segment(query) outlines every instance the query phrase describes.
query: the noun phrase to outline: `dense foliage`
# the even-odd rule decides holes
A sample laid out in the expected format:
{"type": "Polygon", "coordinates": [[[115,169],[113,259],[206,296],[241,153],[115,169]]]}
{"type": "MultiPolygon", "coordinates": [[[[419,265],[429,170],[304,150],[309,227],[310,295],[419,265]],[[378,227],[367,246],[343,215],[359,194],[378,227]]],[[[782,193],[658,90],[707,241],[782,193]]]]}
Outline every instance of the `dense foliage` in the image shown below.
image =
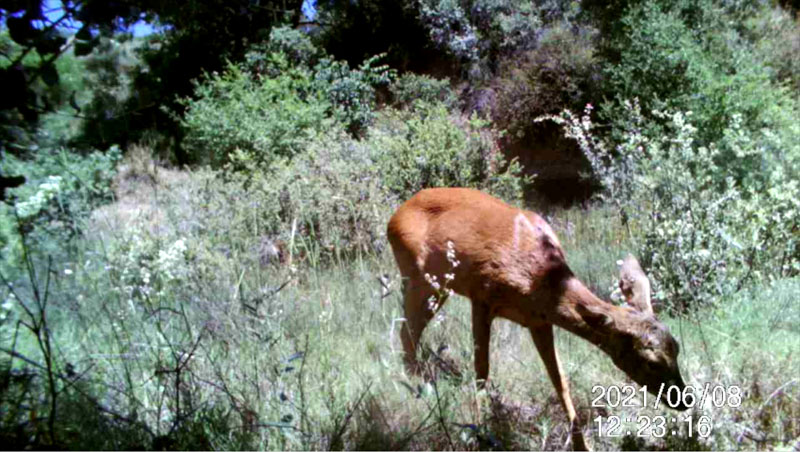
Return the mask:
{"type": "Polygon", "coordinates": [[[619,205],[624,215],[641,228],[640,253],[664,289],[665,302],[681,307],[708,301],[741,289],[752,279],[774,279],[797,274],[799,262],[797,205],[800,131],[796,119],[800,114],[797,95],[785,87],[793,80],[758,49],[775,35],[754,33],[754,29],[787,20],[780,12],[757,4],[736,5],[710,2],[680,3],[645,1],[624,9],[602,52],[606,53],[604,89],[610,94],[600,107],[600,117],[611,123],[609,133],[600,134],[582,119],[571,117],[569,134],[578,139],[595,173],[604,186],[606,199],[619,205]]]}
{"type": "Polygon", "coordinates": [[[238,169],[235,173],[229,171],[225,185],[226,196],[218,204],[220,218],[239,217],[229,209],[258,212],[237,225],[237,229],[231,230],[232,224],[220,225],[221,230],[230,230],[230,237],[247,237],[255,227],[269,242],[288,244],[287,253],[303,256],[298,261],[315,264],[358,254],[369,254],[386,248],[385,225],[393,207],[423,188],[437,186],[469,186],[483,189],[511,201],[520,201],[527,181],[521,175],[521,168],[515,161],[508,164],[491,142],[495,132],[480,120],[465,121],[450,114],[443,104],[421,102],[405,110],[388,110],[379,114],[376,123],[361,141],[351,138],[341,125],[331,124],[327,131],[308,131],[302,151],[289,158],[275,159],[266,169],[263,160],[253,154],[238,150],[234,151],[228,169],[238,169]],[[247,199],[246,204],[231,203],[231,199],[247,199]]]}
{"type": "MultiPolygon", "coordinates": [[[[535,402],[519,406],[473,386],[468,304],[438,314],[426,334],[424,355],[437,377],[423,383],[403,374],[397,331],[404,320],[396,298],[401,290],[386,238],[386,222],[399,204],[427,186],[472,186],[520,206],[545,212],[564,246],[571,267],[597,295],[612,295],[614,264],[626,251],[636,253],[653,284],[656,311],[679,334],[689,383],[744,387],[747,397],[742,407],[714,409],[714,431],[704,438],[685,436],[637,441],[597,438],[598,449],[795,448],[799,388],[786,369],[797,368],[798,280],[800,272],[800,29],[796,6],[756,0],[621,0],[615,1],[421,0],[106,2],[93,0],[56,2],[0,0],[0,346],[0,441],[16,448],[160,449],[559,449],[569,443],[558,402],[519,357],[521,330],[504,322],[493,347],[505,346],[497,385],[535,402]],[[558,210],[530,193],[539,180],[569,192],[581,177],[599,189],[578,208],[558,210]],[[149,25],[147,36],[133,37],[129,27],[138,21],[149,25]]],[[[618,385],[621,376],[588,345],[562,337],[571,350],[564,366],[581,395],[597,384],[618,385]]]]}
{"type": "Polygon", "coordinates": [[[616,206],[636,237],[639,254],[657,282],[657,296],[664,305],[681,309],[725,298],[754,282],[771,281],[800,274],[800,185],[794,175],[800,150],[796,143],[774,142],[775,136],[751,136],[744,130],[740,116],[734,116],[726,128],[720,142],[705,146],[697,139],[698,129],[692,123],[692,116],[680,112],[668,113],[656,111],[651,113],[666,124],[662,135],[648,136],[644,131],[647,123],[637,103],[626,102],[622,140],[619,144],[597,137],[589,115],[591,108],[580,119],[569,112],[552,119],[565,126],[566,133],[577,140],[590,162],[594,173],[604,185],[603,200],[616,206]],[[779,161],[787,166],[775,167],[761,178],[742,181],[738,178],[743,165],[749,164],[748,155],[763,156],[767,142],[783,153],[779,161]],[[733,150],[738,166],[721,159],[723,150],[733,150]]]}
{"type": "Polygon", "coordinates": [[[121,158],[118,147],[106,153],[95,152],[85,156],[75,155],[63,149],[39,151],[32,160],[22,160],[8,155],[2,163],[2,171],[12,174],[25,174],[28,182],[21,187],[10,190],[9,196],[16,201],[0,204],[0,252],[3,258],[0,264],[0,272],[6,277],[19,274],[21,261],[26,259],[25,245],[54,256],[63,256],[68,244],[82,235],[81,222],[99,203],[107,202],[112,199],[111,181],[115,173],[116,162],[121,158]]]}
{"type": "Polygon", "coordinates": [[[186,133],[185,148],[195,161],[211,163],[218,166],[230,162],[229,157],[234,151],[248,155],[267,169],[277,158],[290,158],[303,150],[313,136],[331,128],[343,127],[357,135],[370,124],[374,115],[376,86],[388,84],[394,74],[385,66],[374,66],[378,57],[369,59],[352,71],[346,62],[334,61],[315,49],[308,39],[289,29],[279,28],[274,31],[269,45],[249,51],[247,62],[239,67],[231,65],[223,75],[214,74],[206,81],[197,85],[194,97],[184,100],[187,110],[183,123],[186,133]],[[286,46],[298,49],[295,53],[285,51],[286,46]]]}
{"type": "MultiPolygon", "coordinates": [[[[124,127],[111,128],[114,134],[90,135],[91,145],[106,148],[114,144],[126,145],[139,139],[146,131],[155,129],[172,137],[179,132],[165,108],[177,109],[176,98],[191,93],[191,80],[205,72],[223,68],[226,59],[240,60],[250,41],[265,39],[274,23],[299,23],[301,0],[276,2],[225,1],[217,2],[140,2],[112,3],[102,1],[65,2],[53,13],[43,1],[8,1],[0,4],[0,15],[8,30],[8,35],[21,50],[17,52],[4,52],[7,58],[0,66],[0,80],[7,91],[0,106],[3,123],[27,127],[37,122],[40,113],[52,111],[54,106],[53,96],[39,87],[43,84],[49,88],[58,87],[60,71],[55,63],[61,55],[72,51],[79,57],[103,51],[101,44],[138,21],[143,20],[160,25],[162,32],[144,39],[148,43],[139,49],[142,63],[132,74],[134,82],[119,114],[124,117],[124,127]]],[[[0,143],[3,147],[14,140],[3,133],[0,143]]],[[[103,121],[121,119],[98,115],[89,119],[103,121]]],[[[176,157],[180,160],[183,156],[177,148],[176,157]]]]}

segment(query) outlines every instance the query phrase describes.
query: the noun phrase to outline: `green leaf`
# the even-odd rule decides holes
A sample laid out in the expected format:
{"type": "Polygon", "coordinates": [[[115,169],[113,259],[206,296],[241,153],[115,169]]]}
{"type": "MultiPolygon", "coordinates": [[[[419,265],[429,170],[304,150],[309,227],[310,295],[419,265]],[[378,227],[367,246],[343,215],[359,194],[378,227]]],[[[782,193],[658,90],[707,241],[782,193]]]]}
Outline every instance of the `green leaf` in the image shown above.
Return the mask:
{"type": "Polygon", "coordinates": [[[41,77],[44,82],[49,86],[53,86],[59,83],[59,75],[57,70],[53,64],[49,64],[42,67],[41,70],[41,77]]]}

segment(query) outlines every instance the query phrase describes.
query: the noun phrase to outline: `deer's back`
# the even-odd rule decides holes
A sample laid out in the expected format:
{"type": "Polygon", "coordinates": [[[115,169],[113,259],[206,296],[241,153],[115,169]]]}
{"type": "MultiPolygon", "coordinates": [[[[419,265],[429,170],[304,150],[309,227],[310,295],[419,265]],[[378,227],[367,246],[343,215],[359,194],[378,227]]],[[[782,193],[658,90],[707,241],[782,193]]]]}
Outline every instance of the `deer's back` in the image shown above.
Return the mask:
{"type": "Polygon", "coordinates": [[[400,269],[404,276],[427,273],[435,276],[453,272],[456,276],[454,291],[470,296],[472,292],[500,289],[527,293],[535,289],[554,267],[565,266],[563,251],[550,226],[539,215],[515,208],[495,198],[476,190],[461,188],[435,188],[421,191],[404,203],[391,218],[387,233],[400,269]],[[447,258],[448,241],[452,243],[459,264],[455,268],[447,258]]]}

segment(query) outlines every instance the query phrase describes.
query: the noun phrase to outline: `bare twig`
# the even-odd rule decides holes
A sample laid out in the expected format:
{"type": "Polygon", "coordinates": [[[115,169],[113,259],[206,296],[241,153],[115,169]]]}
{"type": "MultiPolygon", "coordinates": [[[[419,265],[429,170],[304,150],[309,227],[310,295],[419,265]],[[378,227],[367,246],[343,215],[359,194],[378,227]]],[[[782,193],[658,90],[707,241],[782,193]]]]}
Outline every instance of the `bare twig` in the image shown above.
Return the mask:
{"type": "MultiPolygon", "coordinates": [[[[112,410],[107,408],[91,396],[74,384],[83,378],[88,372],[88,370],[75,377],[61,374],[55,374],[55,376],[63,381],[80,395],[90,402],[100,411],[111,416],[116,419],[130,424],[135,425],[145,431],[152,436],[155,436],[151,430],[142,422],[131,419],[112,410]]],[[[20,360],[38,369],[46,372],[48,367],[15,351],[0,347],[0,351],[20,360]]]]}

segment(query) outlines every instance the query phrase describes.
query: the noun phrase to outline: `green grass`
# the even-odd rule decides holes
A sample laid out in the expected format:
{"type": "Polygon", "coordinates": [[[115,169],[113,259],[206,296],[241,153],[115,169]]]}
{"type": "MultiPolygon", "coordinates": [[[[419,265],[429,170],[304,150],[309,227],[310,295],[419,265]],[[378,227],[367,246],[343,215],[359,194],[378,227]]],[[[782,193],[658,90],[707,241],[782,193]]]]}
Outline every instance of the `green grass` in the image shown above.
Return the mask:
{"type": "MultiPolygon", "coordinates": [[[[439,377],[430,383],[404,373],[399,333],[402,315],[399,278],[390,251],[315,266],[313,246],[295,259],[296,270],[277,264],[261,264],[257,245],[261,237],[257,230],[236,227],[248,217],[246,202],[231,201],[225,216],[214,215],[223,207],[209,192],[208,174],[159,171],[157,187],[132,177],[118,202],[95,212],[83,241],[69,261],[53,263],[48,318],[61,374],[55,441],[47,425],[46,372],[39,371],[27,382],[20,372],[24,363],[18,358],[4,368],[3,438],[13,445],[58,444],[72,448],[297,449],[562,449],[568,439],[566,420],[527,331],[507,321],[494,323],[491,352],[493,389],[479,392],[475,389],[469,303],[457,296],[446,303],[444,318],[426,329],[422,357],[439,377]],[[166,257],[181,238],[188,248],[177,261],[166,257]],[[377,278],[388,273],[391,291],[385,297],[377,278]]],[[[596,449],[719,449],[792,448],[800,432],[800,330],[800,280],[784,280],[767,287],[751,287],[707,310],[665,320],[681,345],[680,365],[689,384],[743,388],[742,406],[696,409],[680,417],[709,415],[714,426],[709,438],[647,438],[640,440],[598,437],[595,430],[585,432],[596,449]]],[[[555,212],[552,219],[574,271],[605,299],[616,281],[616,261],[628,251],[630,239],[609,210],[555,212]]],[[[668,410],[591,407],[592,387],[634,384],[603,353],[574,335],[558,330],[557,345],[576,405],[589,430],[596,416],[678,415],[668,410]]],[[[34,361],[44,362],[32,335],[13,321],[25,316],[16,306],[0,328],[3,346],[14,350],[34,361]]],[[[32,295],[19,285],[19,296],[31,307],[32,295]]]]}

